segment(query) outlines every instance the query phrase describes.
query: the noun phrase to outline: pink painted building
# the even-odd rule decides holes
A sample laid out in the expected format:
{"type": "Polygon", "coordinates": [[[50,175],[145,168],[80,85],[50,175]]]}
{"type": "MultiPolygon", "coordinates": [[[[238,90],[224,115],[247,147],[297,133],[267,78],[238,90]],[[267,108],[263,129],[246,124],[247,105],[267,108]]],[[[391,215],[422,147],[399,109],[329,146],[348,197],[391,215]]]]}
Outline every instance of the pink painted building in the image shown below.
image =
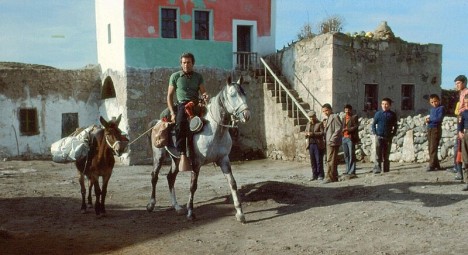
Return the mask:
{"type": "Polygon", "coordinates": [[[214,67],[228,70],[246,65],[255,64],[257,58],[275,52],[275,0],[239,0],[233,1],[197,0],[96,0],[96,12],[98,51],[98,60],[103,70],[110,69],[122,70],[128,67],[146,68],[169,67],[177,67],[179,63],[179,56],[184,52],[192,52],[196,56],[197,66],[214,67]]]}

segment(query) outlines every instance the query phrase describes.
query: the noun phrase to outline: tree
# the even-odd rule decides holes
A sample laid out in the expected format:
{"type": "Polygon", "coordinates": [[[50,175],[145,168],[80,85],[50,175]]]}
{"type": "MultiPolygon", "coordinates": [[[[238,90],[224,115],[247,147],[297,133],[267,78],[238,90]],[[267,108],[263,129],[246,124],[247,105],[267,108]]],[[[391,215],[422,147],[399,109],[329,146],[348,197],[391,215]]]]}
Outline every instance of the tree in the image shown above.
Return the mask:
{"type": "Polygon", "coordinates": [[[341,31],[343,28],[344,18],[341,17],[337,15],[333,15],[335,16],[331,16],[325,19],[320,23],[319,28],[320,34],[324,34],[330,32],[341,32],[341,31]]]}
{"type": "Polygon", "coordinates": [[[308,38],[312,38],[316,35],[312,32],[312,25],[308,22],[306,23],[305,23],[301,30],[297,35],[298,40],[300,40],[308,38]]]}

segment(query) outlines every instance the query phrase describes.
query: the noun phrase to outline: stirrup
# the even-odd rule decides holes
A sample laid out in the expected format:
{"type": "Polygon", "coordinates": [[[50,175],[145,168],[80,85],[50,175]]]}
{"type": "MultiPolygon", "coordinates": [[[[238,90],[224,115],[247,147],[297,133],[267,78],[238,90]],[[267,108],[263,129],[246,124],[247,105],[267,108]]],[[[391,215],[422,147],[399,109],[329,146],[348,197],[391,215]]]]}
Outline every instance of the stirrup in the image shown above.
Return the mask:
{"type": "Polygon", "coordinates": [[[181,154],[180,158],[179,167],[179,171],[183,171],[181,172],[188,171],[192,171],[192,169],[189,158],[184,154],[181,154]]]}

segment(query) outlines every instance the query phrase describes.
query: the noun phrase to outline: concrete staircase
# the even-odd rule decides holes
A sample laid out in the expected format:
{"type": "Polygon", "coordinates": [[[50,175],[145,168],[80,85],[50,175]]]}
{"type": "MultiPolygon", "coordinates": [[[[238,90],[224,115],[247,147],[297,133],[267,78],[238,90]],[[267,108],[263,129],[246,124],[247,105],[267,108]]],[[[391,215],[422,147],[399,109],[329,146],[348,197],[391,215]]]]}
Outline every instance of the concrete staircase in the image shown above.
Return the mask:
{"type": "MultiPolygon", "coordinates": [[[[283,115],[287,116],[289,120],[294,126],[298,126],[300,132],[304,132],[308,119],[300,109],[301,108],[307,112],[310,110],[310,105],[303,100],[299,95],[297,91],[291,88],[291,86],[284,76],[282,76],[281,72],[273,63],[267,62],[270,68],[272,69],[276,76],[286,87],[289,93],[288,93],[278,84],[275,85],[275,79],[268,71],[266,75],[266,79],[264,78],[263,84],[269,92],[267,96],[271,96],[275,100],[277,104],[280,104],[283,111],[283,115]],[[301,106],[297,107],[294,101],[295,101],[301,106]],[[294,100],[289,97],[293,96],[294,100]]],[[[264,70],[263,72],[263,77],[265,77],[264,70]]]]}

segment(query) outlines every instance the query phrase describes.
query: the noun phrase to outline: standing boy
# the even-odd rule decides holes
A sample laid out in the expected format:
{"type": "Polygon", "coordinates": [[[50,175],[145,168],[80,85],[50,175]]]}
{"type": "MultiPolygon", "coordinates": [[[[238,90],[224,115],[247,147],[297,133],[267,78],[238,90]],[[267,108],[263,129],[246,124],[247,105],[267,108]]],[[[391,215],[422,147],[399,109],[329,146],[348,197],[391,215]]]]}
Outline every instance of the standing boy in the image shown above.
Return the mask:
{"type": "Polygon", "coordinates": [[[352,115],[352,105],[346,104],[344,108],[345,115],[342,120],[342,133],[343,131],[342,145],[346,167],[346,171],[343,175],[344,178],[352,178],[356,177],[356,161],[355,148],[356,144],[359,140],[358,132],[358,128],[359,124],[357,115],[352,115]]]}
{"type": "Polygon", "coordinates": [[[325,141],[326,145],[327,161],[327,167],[326,178],[322,183],[326,184],[327,183],[334,182],[338,181],[338,173],[337,169],[338,159],[338,154],[339,148],[342,142],[341,121],[338,115],[334,114],[330,104],[327,103],[322,106],[322,111],[326,119],[324,121],[325,141]]]}
{"type": "MultiPolygon", "coordinates": [[[[467,83],[467,77],[464,75],[458,75],[454,80],[456,90],[459,92],[459,99],[455,110],[455,114],[459,120],[461,114],[465,109],[464,102],[464,98],[468,93],[468,88],[466,87],[467,83]]],[[[462,163],[457,162],[457,155],[459,151],[461,151],[460,145],[461,141],[457,135],[457,139],[455,141],[454,152],[454,167],[456,171],[456,175],[455,179],[458,180],[463,180],[464,178],[463,179],[462,163]]]]}
{"type": "Polygon", "coordinates": [[[388,172],[390,169],[389,155],[390,155],[392,140],[397,131],[397,120],[396,113],[390,110],[392,102],[391,98],[383,98],[381,104],[382,109],[375,114],[374,119],[372,125],[372,131],[376,138],[376,150],[374,172],[376,174],[381,173],[382,169],[382,161],[383,163],[383,172],[388,172]]]}
{"type": "MultiPolygon", "coordinates": [[[[468,131],[468,111],[462,111],[460,114],[460,120],[458,124],[458,136],[461,141],[462,154],[462,158],[464,166],[463,173],[463,179],[466,184],[466,185],[463,189],[463,191],[468,191],[468,135],[464,135],[466,134],[464,133],[468,131]]],[[[464,103],[463,106],[468,109],[468,95],[465,95],[464,99],[464,103]]]]}
{"type": "Polygon", "coordinates": [[[312,176],[311,181],[316,180],[323,180],[324,177],[323,160],[325,146],[324,137],[324,129],[322,123],[317,119],[315,111],[312,110],[308,112],[309,120],[306,126],[305,136],[307,139],[307,148],[309,151],[312,170],[312,176]]]}
{"type": "Polygon", "coordinates": [[[445,114],[444,106],[440,105],[440,97],[436,94],[431,94],[429,100],[432,107],[430,111],[430,115],[424,120],[427,124],[427,133],[429,156],[429,164],[425,171],[441,170],[440,165],[438,157],[438,147],[440,142],[442,131],[441,125],[445,114]]]}

